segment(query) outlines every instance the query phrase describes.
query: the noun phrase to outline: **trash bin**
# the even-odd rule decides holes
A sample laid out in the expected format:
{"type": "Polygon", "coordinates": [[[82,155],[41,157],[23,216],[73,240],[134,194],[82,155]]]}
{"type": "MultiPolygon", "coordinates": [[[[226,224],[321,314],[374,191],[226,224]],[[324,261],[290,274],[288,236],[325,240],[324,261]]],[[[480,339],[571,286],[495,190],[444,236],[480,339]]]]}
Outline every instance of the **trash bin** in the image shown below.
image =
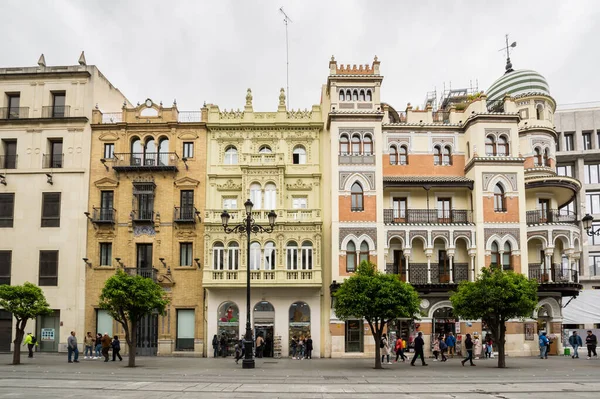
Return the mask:
{"type": "Polygon", "coordinates": [[[564,348],[564,356],[568,356],[572,355],[570,353],[570,348],[564,348]]]}

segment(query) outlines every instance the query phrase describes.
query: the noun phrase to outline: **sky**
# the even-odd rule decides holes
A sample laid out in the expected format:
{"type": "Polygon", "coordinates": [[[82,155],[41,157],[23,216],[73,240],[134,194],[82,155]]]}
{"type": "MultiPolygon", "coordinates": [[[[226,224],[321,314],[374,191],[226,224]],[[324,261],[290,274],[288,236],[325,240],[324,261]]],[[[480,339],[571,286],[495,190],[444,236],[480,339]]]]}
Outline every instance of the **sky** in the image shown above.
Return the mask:
{"type": "Polygon", "coordinates": [[[89,65],[94,64],[134,105],[148,98],[169,105],[176,98],[179,110],[198,110],[204,102],[216,104],[222,109],[243,108],[247,88],[252,88],[254,111],[276,111],[280,87],[286,87],[286,31],[280,7],[289,15],[289,108],[308,108],[320,102],[321,88],[327,81],[329,60],[333,54],[339,64],[371,64],[375,54],[381,62],[382,100],[398,110],[404,110],[407,103],[423,104],[427,92],[435,90],[440,94],[446,88],[478,88],[485,91],[504,72],[505,55],[502,51],[507,33],[517,45],[511,55],[514,69],[534,69],[546,77],[552,94],[559,104],[600,101],[600,81],[597,77],[600,54],[598,35],[600,24],[600,0],[545,1],[509,0],[496,2],[479,0],[397,1],[314,1],[310,0],[208,1],[41,0],[0,0],[0,23],[6,36],[0,42],[0,67],[35,66],[40,54],[44,52],[47,65],[75,65],[83,49],[89,65]]]}

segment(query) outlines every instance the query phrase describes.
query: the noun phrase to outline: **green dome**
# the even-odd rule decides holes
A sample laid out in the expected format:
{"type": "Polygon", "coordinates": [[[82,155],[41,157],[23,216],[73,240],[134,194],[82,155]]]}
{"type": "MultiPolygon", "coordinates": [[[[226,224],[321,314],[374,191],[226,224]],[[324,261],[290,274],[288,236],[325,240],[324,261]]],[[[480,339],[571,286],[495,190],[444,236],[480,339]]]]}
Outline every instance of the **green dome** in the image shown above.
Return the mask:
{"type": "Polygon", "coordinates": [[[506,73],[492,84],[487,91],[488,100],[499,100],[503,98],[506,93],[513,96],[529,93],[541,93],[550,96],[549,86],[545,78],[536,71],[523,69],[523,70],[510,71],[506,73]]]}

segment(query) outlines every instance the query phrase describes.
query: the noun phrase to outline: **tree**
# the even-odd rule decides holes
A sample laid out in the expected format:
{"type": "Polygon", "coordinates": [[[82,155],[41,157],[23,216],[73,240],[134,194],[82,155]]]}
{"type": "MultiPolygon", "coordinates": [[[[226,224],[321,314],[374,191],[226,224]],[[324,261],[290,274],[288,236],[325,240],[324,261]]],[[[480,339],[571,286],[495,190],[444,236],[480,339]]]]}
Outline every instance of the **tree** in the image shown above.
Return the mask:
{"type": "Polygon", "coordinates": [[[464,281],[460,283],[456,292],[451,295],[450,299],[454,309],[454,314],[461,318],[472,319],[481,319],[491,330],[498,346],[498,368],[505,368],[505,346],[506,322],[513,318],[521,318],[530,316],[537,306],[537,282],[513,271],[505,271],[500,268],[491,266],[490,268],[483,268],[479,278],[473,282],[464,281]]]}
{"type": "Polygon", "coordinates": [[[401,281],[398,275],[385,274],[378,271],[376,265],[364,260],[360,265],[356,273],[344,281],[334,294],[334,309],[337,316],[341,319],[346,319],[355,317],[367,320],[375,341],[375,369],[381,369],[380,343],[384,328],[392,320],[398,318],[415,318],[419,311],[419,301],[418,294],[410,284],[401,281]]]}
{"type": "Polygon", "coordinates": [[[128,367],[135,367],[135,357],[137,342],[137,328],[140,321],[143,317],[156,312],[162,315],[165,315],[165,309],[169,301],[165,298],[163,289],[156,283],[152,279],[136,275],[132,276],[127,274],[120,269],[116,274],[107,280],[100,296],[100,308],[107,310],[114,320],[121,324],[125,332],[125,336],[129,351],[129,356],[128,367]]]}
{"type": "Polygon", "coordinates": [[[6,311],[11,313],[16,320],[16,331],[14,343],[13,360],[12,364],[16,365],[20,364],[20,360],[21,344],[23,340],[25,328],[28,320],[36,318],[37,316],[50,314],[53,311],[50,309],[42,290],[37,286],[26,281],[23,285],[0,285],[0,307],[6,311]]]}

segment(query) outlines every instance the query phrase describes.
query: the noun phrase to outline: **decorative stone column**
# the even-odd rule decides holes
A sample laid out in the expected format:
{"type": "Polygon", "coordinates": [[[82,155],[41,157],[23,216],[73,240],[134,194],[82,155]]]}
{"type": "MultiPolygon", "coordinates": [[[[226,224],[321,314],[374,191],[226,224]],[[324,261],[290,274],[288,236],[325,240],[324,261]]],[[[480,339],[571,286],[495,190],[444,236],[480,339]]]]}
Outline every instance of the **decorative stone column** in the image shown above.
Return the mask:
{"type": "Polygon", "coordinates": [[[554,250],[554,247],[549,247],[544,250],[545,257],[545,268],[548,272],[548,282],[552,282],[552,258],[554,250]]]}
{"type": "Polygon", "coordinates": [[[427,249],[425,252],[425,254],[427,258],[427,283],[430,284],[431,284],[431,265],[432,249],[427,249]]]}
{"type": "Polygon", "coordinates": [[[475,263],[476,249],[471,249],[467,251],[470,258],[470,264],[468,274],[469,281],[474,281],[476,278],[475,267],[475,263]]]}
{"type": "Polygon", "coordinates": [[[409,262],[411,253],[410,250],[404,250],[405,264],[406,281],[408,284],[410,278],[409,275],[409,262]]]}
{"type": "Polygon", "coordinates": [[[449,283],[454,283],[453,268],[453,260],[455,253],[455,249],[449,249],[448,248],[447,253],[449,260],[449,283]]]}

